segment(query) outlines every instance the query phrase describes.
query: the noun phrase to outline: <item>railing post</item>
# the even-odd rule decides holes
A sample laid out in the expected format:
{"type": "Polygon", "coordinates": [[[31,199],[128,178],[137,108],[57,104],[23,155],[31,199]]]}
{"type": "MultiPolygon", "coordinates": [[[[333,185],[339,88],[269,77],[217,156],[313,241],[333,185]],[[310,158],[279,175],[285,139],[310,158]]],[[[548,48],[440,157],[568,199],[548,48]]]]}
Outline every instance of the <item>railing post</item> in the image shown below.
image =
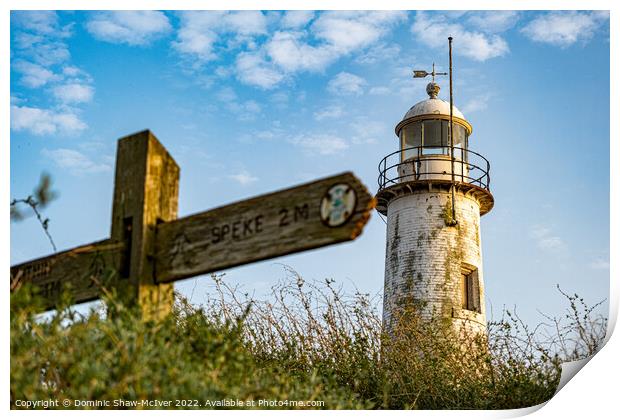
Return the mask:
{"type": "MultiPolygon", "coordinates": [[[[462,182],[466,182],[464,180],[464,153],[462,148],[460,148],[461,154],[461,178],[462,182]]],[[[468,179],[469,177],[469,172],[468,174],[468,179]]]]}
{"type": "Polygon", "coordinates": [[[491,190],[490,189],[490,164],[487,160],[487,189],[491,190]]]}

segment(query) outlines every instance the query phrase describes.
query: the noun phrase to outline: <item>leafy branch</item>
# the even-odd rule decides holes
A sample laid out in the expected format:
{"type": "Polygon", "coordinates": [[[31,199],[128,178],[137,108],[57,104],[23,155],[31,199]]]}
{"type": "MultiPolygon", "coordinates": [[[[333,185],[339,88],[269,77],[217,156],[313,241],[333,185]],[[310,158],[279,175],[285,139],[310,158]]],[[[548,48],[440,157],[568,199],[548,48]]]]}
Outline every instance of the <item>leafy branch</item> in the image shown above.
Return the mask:
{"type": "Polygon", "coordinates": [[[52,246],[53,250],[56,251],[57,249],[49,230],[49,218],[44,218],[40,210],[46,207],[57,195],[54,191],[51,190],[51,178],[47,173],[42,173],[40,181],[33,194],[24,199],[13,199],[10,204],[10,216],[12,221],[18,221],[23,220],[26,216],[20,208],[20,204],[24,204],[31,208],[33,212],[36,216],[52,246]]]}

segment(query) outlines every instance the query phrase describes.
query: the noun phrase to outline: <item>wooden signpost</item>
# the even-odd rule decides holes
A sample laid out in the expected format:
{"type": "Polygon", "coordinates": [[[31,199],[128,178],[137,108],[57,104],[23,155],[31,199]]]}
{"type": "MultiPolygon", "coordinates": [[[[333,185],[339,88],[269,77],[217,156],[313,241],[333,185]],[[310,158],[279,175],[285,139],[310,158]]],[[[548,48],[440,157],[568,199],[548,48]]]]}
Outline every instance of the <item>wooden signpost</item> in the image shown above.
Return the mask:
{"type": "Polygon", "coordinates": [[[375,200],[352,173],[345,173],[235,203],[197,214],[177,219],[179,167],[151,132],[147,130],[124,138],[118,142],[111,236],[107,239],[11,267],[11,287],[31,283],[39,288],[49,310],[56,305],[63,290],[69,290],[77,304],[99,299],[104,276],[113,276],[112,285],[120,293],[127,293],[140,305],[146,317],[158,318],[168,313],[173,303],[172,282],[177,280],[354,239],[359,236],[375,205],[375,200]]]}

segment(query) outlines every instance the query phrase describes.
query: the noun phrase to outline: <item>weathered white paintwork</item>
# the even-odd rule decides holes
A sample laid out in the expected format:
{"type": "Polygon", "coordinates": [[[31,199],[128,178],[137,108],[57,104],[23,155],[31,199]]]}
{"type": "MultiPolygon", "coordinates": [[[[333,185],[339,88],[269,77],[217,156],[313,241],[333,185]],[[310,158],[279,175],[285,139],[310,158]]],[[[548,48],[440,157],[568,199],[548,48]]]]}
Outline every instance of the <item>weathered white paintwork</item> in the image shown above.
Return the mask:
{"type": "MultiPolygon", "coordinates": [[[[414,305],[426,319],[437,317],[450,320],[451,324],[465,332],[486,334],[486,312],[484,300],[484,281],[480,231],[481,199],[493,199],[488,190],[478,188],[475,195],[467,188],[454,188],[454,205],[457,224],[452,223],[452,200],[451,191],[452,171],[456,183],[469,184],[467,163],[456,157],[453,166],[449,155],[416,155],[404,161],[397,167],[398,179],[377,193],[387,205],[387,233],[383,320],[386,328],[390,328],[398,311],[414,305]],[[479,311],[465,309],[461,282],[462,273],[477,269],[480,301],[479,311]]],[[[439,90],[438,85],[429,85],[428,92],[431,97],[418,103],[410,108],[396,128],[397,133],[411,122],[434,118],[438,115],[445,117],[450,115],[450,103],[435,97],[439,90]]],[[[457,108],[453,106],[453,117],[459,118],[469,125],[464,116],[457,108]]],[[[483,214],[490,210],[487,202],[483,209],[483,214]]]]}

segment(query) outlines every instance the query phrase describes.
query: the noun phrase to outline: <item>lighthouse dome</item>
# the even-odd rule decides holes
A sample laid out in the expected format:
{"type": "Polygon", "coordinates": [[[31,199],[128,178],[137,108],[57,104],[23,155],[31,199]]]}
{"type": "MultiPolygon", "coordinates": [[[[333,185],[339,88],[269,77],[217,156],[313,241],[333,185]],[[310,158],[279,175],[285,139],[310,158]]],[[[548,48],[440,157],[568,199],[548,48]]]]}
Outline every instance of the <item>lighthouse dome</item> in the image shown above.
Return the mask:
{"type": "MultiPolygon", "coordinates": [[[[429,98],[416,104],[410,108],[403,118],[404,121],[410,118],[425,115],[441,115],[450,116],[450,103],[438,98],[429,98]]],[[[465,117],[457,107],[453,105],[453,116],[465,120],[465,117]]]]}
{"type": "MultiPolygon", "coordinates": [[[[440,86],[436,82],[432,82],[427,85],[426,90],[429,96],[429,98],[419,102],[410,108],[402,119],[395,128],[396,136],[400,136],[401,129],[405,127],[421,120],[449,120],[450,114],[450,103],[437,97],[440,90],[440,86]]],[[[468,134],[472,134],[472,126],[465,118],[461,111],[455,105],[452,108],[454,122],[458,125],[464,126],[468,134]]]]}

